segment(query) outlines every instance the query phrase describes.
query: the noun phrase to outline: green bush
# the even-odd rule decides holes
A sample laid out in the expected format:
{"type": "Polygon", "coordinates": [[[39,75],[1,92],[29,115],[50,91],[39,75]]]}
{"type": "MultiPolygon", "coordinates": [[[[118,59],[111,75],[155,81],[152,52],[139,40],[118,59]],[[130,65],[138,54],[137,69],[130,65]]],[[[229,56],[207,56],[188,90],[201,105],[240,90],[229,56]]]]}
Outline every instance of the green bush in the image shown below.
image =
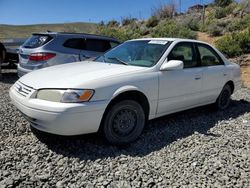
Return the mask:
{"type": "Polygon", "coordinates": [[[195,19],[192,19],[192,21],[191,19],[189,23],[188,21],[188,26],[191,30],[195,31],[199,31],[200,29],[200,24],[199,20],[195,19]]]}
{"type": "Polygon", "coordinates": [[[188,14],[190,15],[186,15],[177,20],[178,24],[179,24],[190,29],[194,31],[198,31],[200,30],[201,22],[202,22],[200,16],[198,16],[195,14],[188,14]]]}
{"type": "Polygon", "coordinates": [[[242,49],[240,47],[239,43],[236,42],[232,36],[233,35],[226,34],[228,35],[226,35],[221,38],[217,40],[215,44],[218,49],[219,50],[223,53],[230,57],[234,57],[242,54],[242,49]]]}
{"type": "Polygon", "coordinates": [[[117,27],[121,24],[117,21],[115,20],[110,20],[107,24],[107,26],[113,27],[117,27]]]}
{"type": "Polygon", "coordinates": [[[243,52],[244,53],[248,53],[250,49],[250,26],[246,31],[237,33],[234,33],[232,34],[234,39],[238,42],[243,52]]]}
{"type": "Polygon", "coordinates": [[[152,33],[152,37],[171,37],[182,38],[186,38],[195,39],[196,37],[196,33],[192,31],[188,28],[177,24],[173,21],[171,20],[169,21],[164,21],[159,24],[158,25],[153,31],[152,33]]]}
{"type": "Polygon", "coordinates": [[[125,41],[131,39],[138,38],[142,35],[140,35],[140,30],[138,29],[133,30],[130,28],[126,28],[116,27],[104,26],[100,26],[98,29],[98,34],[99,34],[116,38],[121,41],[125,41]]]}
{"type": "Polygon", "coordinates": [[[250,15],[247,15],[245,16],[241,19],[235,20],[237,21],[232,21],[227,27],[227,31],[231,32],[238,31],[245,29],[250,26],[250,15]]]}
{"type": "Polygon", "coordinates": [[[250,26],[246,31],[238,33],[236,33],[228,34],[216,41],[216,46],[221,52],[226,54],[230,57],[233,57],[238,56],[244,53],[248,53],[250,49],[250,26]]]}
{"type": "Polygon", "coordinates": [[[210,36],[221,36],[223,32],[223,28],[218,25],[218,22],[213,22],[215,23],[210,24],[207,29],[208,32],[210,36]]]}
{"type": "Polygon", "coordinates": [[[166,4],[165,3],[161,3],[156,7],[152,9],[153,13],[152,15],[156,17],[156,18],[160,20],[162,19],[171,18],[169,19],[173,18],[173,17],[176,13],[176,6],[174,2],[166,4]]]}
{"type": "Polygon", "coordinates": [[[233,0],[215,0],[214,2],[216,6],[223,7],[225,7],[229,5],[235,1],[233,0]]]}
{"type": "Polygon", "coordinates": [[[215,18],[220,19],[226,17],[228,13],[227,9],[222,7],[216,7],[215,12],[215,18]]]}
{"type": "Polygon", "coordinates": [[[147,21],[146,26],[149,27],[153,27],[157,26],[159,21],[158,20],[155,16],[150,17],[147,21]]]}
{"type": "Polygon", "coordinates": [[[123,27],[124,26],[137,22],[136,21],[138,20],[136,18],[126,17],[121,19],[123,20],[121,22],[123,27]]]}

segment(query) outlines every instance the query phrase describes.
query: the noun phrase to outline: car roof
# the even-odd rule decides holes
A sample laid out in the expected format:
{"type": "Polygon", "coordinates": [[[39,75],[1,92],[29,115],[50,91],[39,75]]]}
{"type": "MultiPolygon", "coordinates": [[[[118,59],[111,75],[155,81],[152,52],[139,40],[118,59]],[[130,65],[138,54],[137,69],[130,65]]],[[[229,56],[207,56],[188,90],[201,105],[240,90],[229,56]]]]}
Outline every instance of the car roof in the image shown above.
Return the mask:
{"type": "Polygon", "coordinates": [[[208,44],[208,43],[201,41],[190,39],[174,38],[142,38],[138,39],[133,39],[129,41],[135,41],[150,40],[161,41],[165,41],[176,42],[174,41],[181,42],[197,42],[201,43],[208,44]]]}
{"type": "Polygon", "coordinates": [[[120,43],[120,41],[112,37],[101,35],[91,34],[83,33],[79,33],[63,32],[53,32],[47,31],[49,32],[45,32],[33,33],[33,35],[44,35],[59,36],[59,35],[62,36],[66,36],[64,37],[70,36],[68,37],[73,36],[74,36],[78,35],[84,37],[89,37],[98,39],[102,39],[116,42],[120,43]]]}

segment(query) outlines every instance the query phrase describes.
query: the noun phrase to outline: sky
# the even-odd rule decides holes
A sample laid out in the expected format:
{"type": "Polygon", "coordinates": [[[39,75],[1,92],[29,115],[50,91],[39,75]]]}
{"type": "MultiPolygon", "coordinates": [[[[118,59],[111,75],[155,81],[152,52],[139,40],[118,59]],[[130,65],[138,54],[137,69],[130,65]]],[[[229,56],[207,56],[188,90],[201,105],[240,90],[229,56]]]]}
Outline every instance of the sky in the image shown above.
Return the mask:
{"type": "MultiPolygon", "coordinates": [[[[147,19],[152,13],[152,9],[158,6],[163,3],[168,3],[174,0],[0,0],[0,24],[20,25],[57,23],[78,22],[93,22],[98,23],[102,21],[106,22],[112,19],[119,21],[125,17],[135,17],[141,19],[147,19]]],[[[178,7],[178,12],[180,9],[179,5],[181,1],[181,11],[183,12],[187,10],[187,8],[195,4],[213,2],[213,0],[175,0],[178,7]]]]}

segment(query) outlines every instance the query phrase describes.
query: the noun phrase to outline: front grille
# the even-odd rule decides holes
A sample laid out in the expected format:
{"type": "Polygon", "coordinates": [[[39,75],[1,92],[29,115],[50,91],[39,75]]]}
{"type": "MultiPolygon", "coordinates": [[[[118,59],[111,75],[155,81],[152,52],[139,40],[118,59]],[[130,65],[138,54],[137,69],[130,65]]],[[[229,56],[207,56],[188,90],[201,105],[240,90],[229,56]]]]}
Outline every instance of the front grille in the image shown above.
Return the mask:
{"type": "Polygon", "coordinates": [[[14,87],[16,91],[16,92],[25,97],[29,96],[30,95],[34,92],[34,89],[31,87],[24,84],[19,81],[17,81],[14,86],[14,87]]]}

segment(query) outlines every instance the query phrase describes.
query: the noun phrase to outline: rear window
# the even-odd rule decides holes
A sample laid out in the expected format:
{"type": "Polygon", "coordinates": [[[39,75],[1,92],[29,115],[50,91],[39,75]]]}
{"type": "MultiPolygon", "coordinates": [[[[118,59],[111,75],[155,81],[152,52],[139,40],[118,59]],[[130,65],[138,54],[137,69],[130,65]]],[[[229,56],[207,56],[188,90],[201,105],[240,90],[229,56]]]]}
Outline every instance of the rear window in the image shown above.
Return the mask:
{"type": "Polygon", "coordinates": [[[33,36],[26,40],[24,44],[23,45],[24,48],[36,48],[40,47],[49,42],[52,38],[51,36],[47,35],[33,35],[33,36]]]}

